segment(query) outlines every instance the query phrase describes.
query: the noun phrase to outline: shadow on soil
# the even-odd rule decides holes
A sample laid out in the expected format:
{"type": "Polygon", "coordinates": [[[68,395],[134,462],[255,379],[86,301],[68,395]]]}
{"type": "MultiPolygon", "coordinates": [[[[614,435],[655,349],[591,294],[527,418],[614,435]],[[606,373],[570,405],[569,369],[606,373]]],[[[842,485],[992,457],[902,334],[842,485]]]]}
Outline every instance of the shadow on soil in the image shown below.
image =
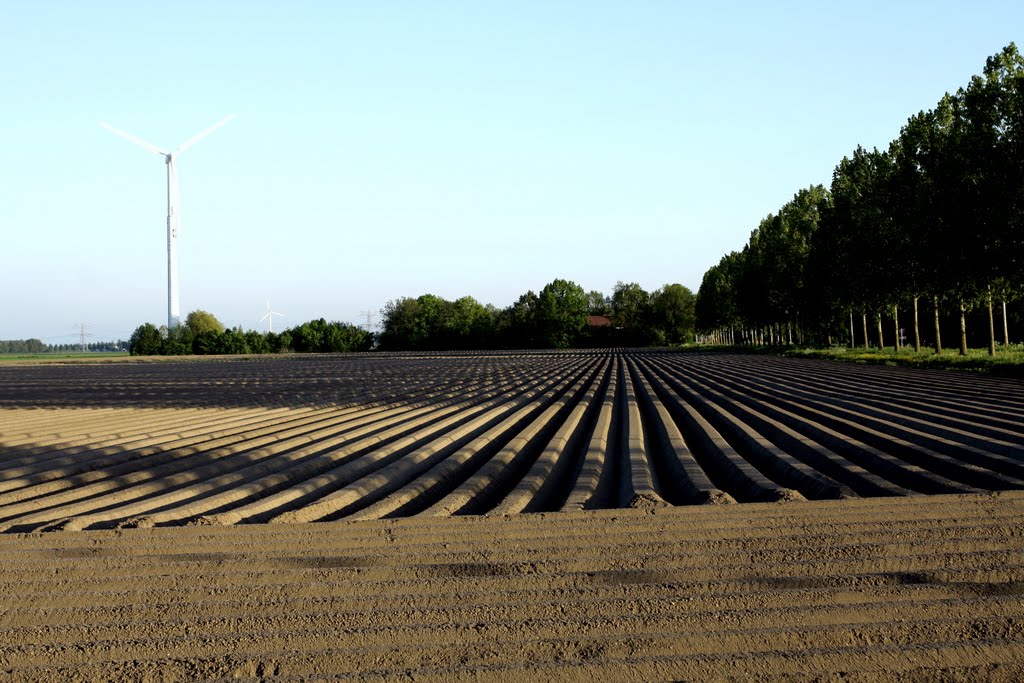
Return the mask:
{"type": "Polygon", "coordinates": [[[406,404],[421,392],[460,392],[466,384],[491,379],[500,382],[503,374],[523,371],[538,364],[537,358],[531,355],[425,356],[389,354],[380,356],[336,355],[306,355],[155,362],[17,366],[0,366],[0,408],[102,408],[287,407],[361,404],[406,404]]]}
{"type": "MultiPolygon", "coordinates": [[[[196,523],[201,515],[212,515],[272,494],[302,481],[305,477],[324,474],[336,463],[320,456],[330,448],[313,450],[302,458],[310,467],[293,476],[281,477],[241,500],[234,496],[221,497],[240,486],[235,474],[255,465],[254,477],[266,473],[260,469],[269,457],[258,448],[228,452],[215,448],[167,449],[143,454],[131,448],[45,445],[5,446],[0,444],[0,533],[20,533],[81,528],[95,529],[153,526],[150,517],[196,502],[204,505],[203,513],[157,522],[157,526],[177,526],[196,523]],[[165,504],[158,504],[141,514],[120,508],[157,499],[175,493],[165,504]],[[111,518],[92,521],[83,527],[76,525],[76,519],[91,518],[95,515],[111,518]]],[[[366,449],[354,453],[352,457],[359,457],[366,449]]],[[[324,490],[332,490],[329,481],[324,490]]]]}

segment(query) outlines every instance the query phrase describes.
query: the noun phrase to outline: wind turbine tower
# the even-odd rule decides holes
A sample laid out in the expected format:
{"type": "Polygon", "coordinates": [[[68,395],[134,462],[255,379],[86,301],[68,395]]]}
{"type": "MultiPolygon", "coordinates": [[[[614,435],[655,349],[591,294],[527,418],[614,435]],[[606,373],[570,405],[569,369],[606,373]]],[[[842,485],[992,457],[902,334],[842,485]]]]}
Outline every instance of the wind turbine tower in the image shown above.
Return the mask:
{"type": "Polygon", "coordinates": [[[272,322],[273,324],[273,316],[282,316],[284,315],[272,310],[271,305],[269,299],[267,299],[267,308],[265,313],[259,320],[259,322],[268,321],[268,331],[272,333],[273,329],[272,322]]]}
{"type": "Polygon", "coordinates": [[[168,152],[140,138],[102,122],[99,125],[148,151],[164,156],[167,170],[167,238],[168,264],[168,329],[174,328],[180,324],[179,286],[177,250],[177,243],[179,228],[178,210],[179,198],[178,180],[174,162],[176,157],[205,137],[235,118],[236,114],[231,114],[188,139],[172,152],[168,152]]]}

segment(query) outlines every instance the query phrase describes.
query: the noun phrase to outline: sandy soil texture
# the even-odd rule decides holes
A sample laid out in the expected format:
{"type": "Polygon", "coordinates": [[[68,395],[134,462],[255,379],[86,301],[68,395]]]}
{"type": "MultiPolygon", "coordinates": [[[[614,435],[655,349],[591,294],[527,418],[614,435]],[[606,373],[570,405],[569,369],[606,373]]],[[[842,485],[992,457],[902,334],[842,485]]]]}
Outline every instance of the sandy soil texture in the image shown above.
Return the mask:
{"type": "Polygon", "coordinates": [[[982,376],[753,356],[594,351],[539,353],[393,354],[0,367],[0,532],[0,680],[181,680],[278,677],[282,680],[907,680],[1020,680],[1024,675],[1024,382],[982,376]]]}
{"type": "Polygon", "coordinates": [[[179,681],[278,677],[282,680],[604,681],[701,680],[1019,680],[1024,674],[1024,536],[1024,495],[1009,493],[571,512],[502,516],[462,516],[313,524],[159,528],[0,536],[0,679],[14,681],[179,681]]]}

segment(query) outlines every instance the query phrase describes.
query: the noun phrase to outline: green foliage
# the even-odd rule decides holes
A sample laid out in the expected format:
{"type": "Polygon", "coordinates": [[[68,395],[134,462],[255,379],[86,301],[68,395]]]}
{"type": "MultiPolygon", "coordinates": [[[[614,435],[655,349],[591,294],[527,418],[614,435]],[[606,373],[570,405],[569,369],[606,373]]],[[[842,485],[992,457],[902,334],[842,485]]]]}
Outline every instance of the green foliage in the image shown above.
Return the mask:
{"type": "Polygon", "coordinates": [[[212,330],[206,330],[194,336],[192,343],[192,352],[198,355],[210,355],[220,353],[221,346],[221,342],[220,338],[222,334],[212,330]]]}
{"type": "Polygon", "coordinates": [[[538,304],[538,296],[530,289],[518,298],[516,302],[502,313],[497,324],[502,345],[508,348],[536,348],[540,345],[536,315],[538,304]]]}
{"type": "Polygon", "coordinates": [[[63,353],[72,358],[79,357],[94,357],[104,353],[114,355],[126,353],[129,349],[129,342],[123,340],[86,342],[83,349],[81,342],[66,342],[51,344],[47,344],[35,338],[16,340],[0,340],[0,355],[24,354],[29,356],[43,354],[47,354],[52,358],[57,354],[63,353]]]}
{"type": "Polygon", "coordinates": [[[587,293],[577,283],[557,278],[538,292],[527,291],[510,306],[502,310],[482,305],[470,296],[450,302],[433,295],[424,295],[414,299],[407,297],[389,302],[384,310],[380,347],[386,350],[436,350],[504,348],[568,348],[576,346],[666,344],[680,344],[692,340],[694,331],[694,295],[682,285],[667,285],[657,292],[654,298],[636,284],[618,284],[616,297],[607,298],[598,292],[587,293]],[[600,315],[594,311],[606,311],[617,317],[617,322],[628,321],[624,329],[589,328],[590,315],[600,315]]]}
{"type": "Polygon", "coordinates": [[[589,319],[587,297],[582,287],[570,281],[556,279],[544,287],[538,296],[535,318],[539,339],[545,348],[569,348],[577,344],[589,319]]]}
{"type": "MultiPolygon", "coordinates": [[[[197,333],[193,332],[193,326],[184,323],[169,331],[166,327],[157,328],[149,323],[141,325],[132,335],[130,345],[131,355],[232,355],[278,353],[291,351],[308,352],[337,352],[366,351],[373,347],[373,335],[359,327],[345,323],[331,322],[320,319],[305,323],[279,334],[248,331],[237,328],[217,330],[209,325],[197,333]]],[[[199,326],[203,325],[202,318],[198,318],[199,326]]]]}
{"type": "Polygon", "coordinates": [[[480,303],[472,297],[466,296],[452,302],[431,294],[426,294],[414,299],[408,297],[389,302],[383,311],[383,329],[380,339],[381,348],[388,350],[432,350],[488,348],[494,344],[499,311],[480,303]]]}
{"type": "Polygon", "coordinates": [[[257,354],[266,354],[274,352],[270,339],[270,334],[266,334],[251,330],[244,333],[245,341],[250,353],[257,354]]]}
{"type": "Polygon", "coordinates": [[[620,281],[615,285],[611,299],[611,317],[616,327],[631,337],[636,337],[638,342],[646,325],[650,310],[650,296],[638,283],[624,283],[620,281]]]}
{"type": "MultiPolygon", "coordinates": [[[[169,330],[165,327],[161,327],[161,331],[163,339],[160,351],[161,355],[188,355],[194,353],[194,345],[196,342],[196,336],[187,325],[179,325],[169,330]]],[[[215,334],[210,331],[209,334],[215,334]]]]}
{"type": "Polygon", "coordinates": [[[369,350],[372,345],[372,334],[356,326],[339,322],[328,322],[322,318],[299,325],[283,333],[281,337],[288,336],[290,348],[298,352],[338,353],[369,350]]]}
{"type": "Polygon", "coordinates": [[[25,353],[33,354],[46,352],[47,347],[41,340],[33,338],[25,340],[0,340],[0,354],[25,353]]]}
{"type": "Polygon", "coordinates": [[[225,330],[224,326],[215,316],[208,312],[201,310],[194,310],[187,315],[183,325],[196,336],[206,332],[213,332],[217,334],[222,334],[225,330]]]}
{"type": "Polygon", "coordinates": [[[615,346],[644,346],[655,342],[650,329],[651,305],[651,296],[638,283],[624,283],[620,280],[615,286],[610,300],[611,306],[611,317],[614,327],[612,340],[615,346]]]}
{"type": "Polygon", "coordinates": [[[734,251],[722,257],[718,264],[709,269],[705,274],[697,294],[695,304],[696,328],[706,330],[729,328],[741,325],[742,320],[739,308],[739,281],[744,269],[744,254],[734,251]]]}
{"type": "Polygon", "coordinates": [[[496,310],[482,304],[470,296],[465,296],[453,302],[446,332],[450,341],[447,348],[461,349],[484,348],[489,346],[494,335],[496,310]]]}
{"type": "Polygon", "coordinates": [[[129,351],[132,356],[146,356],[157,355],[161,353],[162,341],[161,335],[159,330],[155,325],[148,323],[141,325],[132,333],[129,343],[129,351]]]}
{"type": "Polygon", "coordinates": [[[668,284],[652,294],[652,341],[657,346],[686,344],[694,341],[695,317],[695,297],[691,290],[680,284],[668,284]]]}
{"type": "Polygon", "coordinates": [[[380,342],[382,350],[409,350],[419,348],[426,333],[426,326],[421,323],[419,305],[416,299],[404,297],[387,303],[382,313],[383,323],[383,329],[380,342]]]}
{"type": "Polygon", "coordinates": [[[244,333],[240,328],[227,329],[219,335],[219,342],[215,352],[222,355],[236,355],[247,354],[251,352],[244,333]]]}
{"type": "Polygon", "coordinates": [[[321,319],[308,321],[277,334],[235,329],[217,331],[203,315],[188,316],[191,322],[169,330],[145,324],[132,336],[133,353],[176,355],[192,354],[339,353],[372,350],[377,343],[382,350],[414,350],[418,351],[507,348],[565,348],[600,345],[683,344],[693,340],[695,295],[682,285],[670,283],[651,295],[635,284],[617,286],[618,316],[631,321],[628,330],[616,330],[608,326],[592,329],[589,324],[593,304],[613,301],[596,292],[587,293],[577,283],[557,278],[536,293],[528,291],[504,311],[481,303],[467,295],[452,302],[431,294],[394,300],[385,305],[379,338],[358,326],[321,319]]]}
{"type": "Polygon", "coordinates": [[[729,330],[747,339],[789,340],[794,330],[824,344],[836,335],[848,338],[850,314],[886,320],[893,338],[904,324],[899,315],[920,299],[952,302],[959,323],[959,311],[987,301],[988,291],[1009,298],[1024,292],[1024,60],[1013,43],[986,62],[984,72],[954,94],[943,96],[933,110],[912,116],[886,150],[857,148],[836,166],[829,190],[817,185],[797,193],[792,200],[761,221],[740,253],[731,253],[706,272],[696,299],[697,327],[705,332],[729,330]]]}
{"type": "Polygon", "coordinates": [[[611,312],[611,301],[602,293],[598,291],[591,291],[587,293],[588,307],[588,311],[590,315],[605,316],[609,316],[611,312]]]}

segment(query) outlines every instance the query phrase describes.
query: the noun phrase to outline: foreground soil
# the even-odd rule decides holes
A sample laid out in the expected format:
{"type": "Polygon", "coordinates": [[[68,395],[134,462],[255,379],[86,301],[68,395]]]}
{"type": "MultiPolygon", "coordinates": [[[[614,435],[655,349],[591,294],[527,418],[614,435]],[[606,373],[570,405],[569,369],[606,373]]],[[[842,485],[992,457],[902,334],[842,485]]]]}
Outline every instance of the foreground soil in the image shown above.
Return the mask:
{"type": "Polygon", "coordinates": [[[1022,680],[1024,666],[1024,383],[1013,379],[769,357],[600,351],[552,353],[374,355],[0,367],[0,569],[0,679],[18,681],[169,681],[234,679],[511,681],[530,680],[1022,680]]]}
{"type": "Polygon", "coordinates": [[[208,679],[521,681],[714,680],[1020,680],[1024,669],[1024,495],[1009,493],[471,517],[420,518],[315,524],[115,530],[0,536],[0,679],[14,681],[187,681],[208,679]]]}

